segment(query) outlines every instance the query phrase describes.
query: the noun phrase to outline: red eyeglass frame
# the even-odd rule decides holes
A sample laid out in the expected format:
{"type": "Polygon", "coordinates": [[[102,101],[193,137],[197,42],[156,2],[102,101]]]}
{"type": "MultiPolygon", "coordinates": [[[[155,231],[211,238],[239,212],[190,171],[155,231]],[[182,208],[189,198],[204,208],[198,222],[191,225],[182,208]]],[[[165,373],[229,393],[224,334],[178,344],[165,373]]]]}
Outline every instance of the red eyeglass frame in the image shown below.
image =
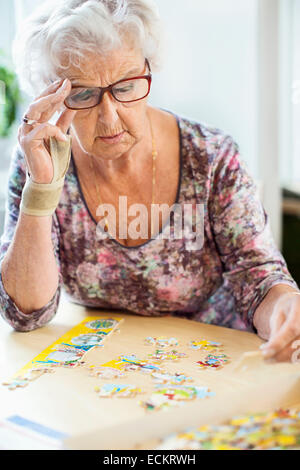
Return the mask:
{"type": "Polygon", "coordinates": [[[82,108],[75,108],[71,107],[66,104],[67,97],[64,101],[65,106],[69,109],[75,110],[77,111],[85,109],[91,109],[96,106],[100,104],[105,92],[110,92],[110,93],[116,101],[123,103],[129,103],[138,101],[145,98],[149,95],[152,81],[152,75],[150,65],[148,60],[146,57],[145,62],[149,69],[149,74],[145,75],[138,76],[132,77],[126,79],[122,79],[106,87],[85,87],[78,85],[72,86],[72,89],[81,88],[97,88],[100,90],[99,99],[98,103],[96,105],[82,108]],[[146,95],[141,98],[134,100],[128,101],[124,101],[117,99],[114,95],[112,91],[112,88],[116,85],[122,82],[127,81],[138,79],[141,79],[139,78],[143,78],[147,79],[148,83],[148,91],[146,95]]]}

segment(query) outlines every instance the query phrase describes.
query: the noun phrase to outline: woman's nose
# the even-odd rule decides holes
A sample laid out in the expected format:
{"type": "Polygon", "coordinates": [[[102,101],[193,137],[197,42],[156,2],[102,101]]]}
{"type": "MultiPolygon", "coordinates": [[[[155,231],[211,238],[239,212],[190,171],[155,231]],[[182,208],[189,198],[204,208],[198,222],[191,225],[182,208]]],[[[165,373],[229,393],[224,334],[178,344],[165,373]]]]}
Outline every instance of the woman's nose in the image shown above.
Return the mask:
{"type": "Polygon", "coordinates": [[[107,91],[103,94],[101,101],[97,106],[99,119],[104,123],[109,124],[115,123],[119,118],[117,111],[117,106],[118,104],[111,94],[107,91]]]}

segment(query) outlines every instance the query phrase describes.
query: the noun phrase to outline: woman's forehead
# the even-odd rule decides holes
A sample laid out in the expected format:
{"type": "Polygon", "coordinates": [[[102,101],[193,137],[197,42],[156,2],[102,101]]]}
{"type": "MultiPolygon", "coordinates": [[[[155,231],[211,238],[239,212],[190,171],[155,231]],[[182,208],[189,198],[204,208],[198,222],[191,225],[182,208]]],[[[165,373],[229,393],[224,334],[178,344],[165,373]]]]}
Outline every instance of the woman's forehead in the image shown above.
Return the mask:
{"type": "Polygon", "coordinates": [[[142,55],[143,54],[132,51],[131,53],[114,52],[106,56],[94,54],[90,56],[81,63],[80,68],[75,66],[70,66],[68,69],[67,76],[71,81],[75,85],[81,84],[82,80],[86,84],[86,82],[93,82],[97,80],[113,82],[140,73],[143,67],[145,59],[142,55]]]}

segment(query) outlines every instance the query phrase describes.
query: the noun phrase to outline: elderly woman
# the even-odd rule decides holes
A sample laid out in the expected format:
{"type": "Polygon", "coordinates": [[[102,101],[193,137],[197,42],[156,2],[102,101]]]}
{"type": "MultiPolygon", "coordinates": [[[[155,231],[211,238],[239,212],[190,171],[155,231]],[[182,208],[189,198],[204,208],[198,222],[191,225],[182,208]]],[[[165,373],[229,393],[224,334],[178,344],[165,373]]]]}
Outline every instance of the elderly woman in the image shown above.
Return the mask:
{"type": "Polygon", "coordinates": [[[123,309],[142,315],[176,315],[203,322],[252,331],[268,341],[264,349],[265,356],[285,360],[291,357],[300,334],[300,301],[299,290],[272,238],[268,218],[257,195],[257,189],[240,155],[235,141],[222,131],[147,104],[153,71],[158,70],[161,47],[160,20],[154,4],[149,0],[68,0],[57,2],[51,0],[35,11],[25,22],[14,42],[14,58],[21,85],[35,96],[25,113],[11,163],[5,228],[1,243],[1,268],[0,299],[2,316],[18,331],[28,331],[42,326],[53,318],[57,310],[62,286],[75,303],[106,309],[123,309]],[[154,228],[152,208],[154,204],[185,209],[186,225],[180,236],[174,238],[176,211],[166,211],[154,228]],[[203,217],[196,224],[202,243],[191,244],[195,237],[195,212],[198,208],[203,217]],[[49,122],[57,111],[60,115],[54,123],[49,122]],[[136,222],[137,207],[141,215],[136,222]],[[163,237],[166,227],[170,236],[163,237]],[[136,230],[139,223],[143,230],[136,230]]]}

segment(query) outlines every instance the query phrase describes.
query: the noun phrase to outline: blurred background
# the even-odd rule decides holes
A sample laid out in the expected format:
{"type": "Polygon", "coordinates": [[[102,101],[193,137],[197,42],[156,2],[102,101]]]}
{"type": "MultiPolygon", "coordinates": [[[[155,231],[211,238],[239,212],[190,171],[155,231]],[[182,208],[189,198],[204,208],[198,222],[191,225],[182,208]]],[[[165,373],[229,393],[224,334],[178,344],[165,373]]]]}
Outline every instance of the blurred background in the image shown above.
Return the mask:
{"type": "MultiPolygon", "coordinates": [[[[241,154],[257,184],[262,202],[270,219],[274,239],[286,259],[290,272],[300,286],[300,134],[298,130],[300,123],[300,55],[298,51],[300,43],[300,0],[156,0],[164,23],[167,35],[167,47],[163,71],[154,75],[153,86],[149,100],[151,104],[221,129],[229,133],[240,146],[241,154]]],[[[11,59],[11,44],[19,24],[42,0],[0,0],[1,13],[0,22],[0,145],[1,154],[0,167],[0,233],[3,229],[8,168],[12,149],[17,140],[17,131],[21,118],[32,98],[19,91],[11,59]]]]}

